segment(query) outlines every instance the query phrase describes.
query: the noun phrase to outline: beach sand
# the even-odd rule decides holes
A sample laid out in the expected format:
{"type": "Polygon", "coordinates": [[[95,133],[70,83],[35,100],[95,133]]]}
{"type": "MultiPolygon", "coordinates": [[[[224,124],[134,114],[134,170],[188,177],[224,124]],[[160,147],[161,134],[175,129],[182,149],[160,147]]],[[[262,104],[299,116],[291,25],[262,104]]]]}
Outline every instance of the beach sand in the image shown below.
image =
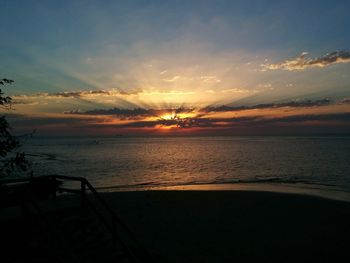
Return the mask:
{"type": "MultiPolygon", "coordinates": [[[[306,190],[293,187],[275,188],[271,186],[233,185],[235,186],[215,186],[215,190],[206,186],[184,186],[167,190],[133,191],[102,193],[104,199],[158,262],[170,263],[185,262],[332,262],[347,262],[350,239],[350,202],[329,199],[318,196],[306,195],[306,190]]],[[[7,262],[24,262],[10,260],[13,247],[28,249],[28,245],[39,244],[40,233],[31,230],[35,221],[19,217],[18,221],[7,219],[0,212],[2,236],[2,261],[7,262]]],[[[61,204],[79,204],[80,196],[62,195],[55,200],[61,204]]],[[[37,245],[42,262],[51,262],[52,252],[47,246],[43,247],[37,245]]],[[[330,191],[325,196],[333,196],[337,199],[348,199],[344,192],[336,195],[337,191],[330,191]]],[[[326,191],[315,190],[317,195],[323,195],[326,191]]],[[[105,246],[102,240],[98,240],[98,247],[105,246]]],[[[47,205],[55,210],[54,204],[48,201],[47,205]]],[[[30,258],[29,254],[24,254],[18,258],[30,258]]]]}
{"type": "Polygon", "coordinates": [[[350,203],[300,194],[281,193],[265,191],[174,191],[143,191],[106,193],[102,195],[151,253],[162,262],[322,262],[343,262],[342,257],[348,258],[348,250],[350,246],[350,203]]]}

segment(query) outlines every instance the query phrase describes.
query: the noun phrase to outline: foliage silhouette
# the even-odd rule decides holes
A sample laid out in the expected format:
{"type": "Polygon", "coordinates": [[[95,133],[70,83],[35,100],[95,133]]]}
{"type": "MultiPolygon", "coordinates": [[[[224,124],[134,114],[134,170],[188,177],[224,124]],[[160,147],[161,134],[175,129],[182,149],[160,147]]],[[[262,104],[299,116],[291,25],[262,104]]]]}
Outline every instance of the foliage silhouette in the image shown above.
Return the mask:
{"type": "MultiPolygon", "coordinates": [[[[14,153],[14,150],[20,146],[20,142],[16,136],[11,133],[11,128],[5,116],[0,116],[0,178],[3,177],[15,174],[16,170],[18,169],[23,172],[29,172],[30,164],[26,158],[24,152],[18,152],[14,153]]],[[[12,97],[6,96],[0,88],[0,109],[11,110],[12,102],[12,97]]],[[[4,78],[0,80],[0,85],[10,85],[15,81],[8,79],[4,78]]]]}

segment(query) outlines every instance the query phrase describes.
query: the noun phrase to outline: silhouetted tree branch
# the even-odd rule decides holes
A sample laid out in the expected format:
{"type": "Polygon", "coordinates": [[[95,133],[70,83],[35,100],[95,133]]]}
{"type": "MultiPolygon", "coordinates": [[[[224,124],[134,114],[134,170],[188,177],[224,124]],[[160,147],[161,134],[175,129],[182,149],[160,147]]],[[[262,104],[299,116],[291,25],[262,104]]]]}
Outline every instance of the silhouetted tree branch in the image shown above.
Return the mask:
{"type": "MultiPolygon", "coordinates": [[[[29,166],[29,162],[25,159],[25,153],[21,152],[13,153],[14,150],[20,146],[20,143],[16,136],[12,135],[10,126],[5,116],[0,116],[0,177],[8,176],[14,173],[15,169],[19,168],[22,171],[28,171],[29,166]],[[11,154],[13,156],[8,156],[11,154]]],[[[7,110],[11,110],[12,98],[4,95],[3,91],[0,88],[0,108],[7,110]]],[[[0,85],[4,86],[5,85],[13,83],[15,81],[4,78],[0,80],[0,85]]]]}

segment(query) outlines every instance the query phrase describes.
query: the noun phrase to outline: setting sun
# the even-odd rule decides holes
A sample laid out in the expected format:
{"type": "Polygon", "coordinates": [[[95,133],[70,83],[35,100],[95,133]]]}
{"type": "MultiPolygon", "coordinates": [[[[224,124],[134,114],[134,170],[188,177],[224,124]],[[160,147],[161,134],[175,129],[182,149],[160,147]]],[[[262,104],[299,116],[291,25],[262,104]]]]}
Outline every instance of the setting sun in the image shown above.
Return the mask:
{"type": "Polygon", "coordinates": [[[177,116],[175,112],[170,113],[172,114],[166,114],[161,116],[160,118],[164,120],[172,120],[176,118],[177,116]]]}

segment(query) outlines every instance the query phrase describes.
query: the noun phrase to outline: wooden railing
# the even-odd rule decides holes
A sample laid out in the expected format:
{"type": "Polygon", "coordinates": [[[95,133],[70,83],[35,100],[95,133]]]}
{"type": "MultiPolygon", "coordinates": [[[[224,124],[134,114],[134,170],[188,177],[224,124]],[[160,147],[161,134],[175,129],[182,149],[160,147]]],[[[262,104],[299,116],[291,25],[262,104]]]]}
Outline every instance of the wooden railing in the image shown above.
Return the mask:
{"type": "Polygon", "coordinates": [[[108,204],[91,184],[88,180],[82,177],[77,177],[58,175],[49,175],[45,176],[25,178],[6,179],[0,181],[0,186],[9,186],[8,189],[27,184],[28,186],[25,194],[29,192],[32,200],[38,198],[56,197],[57,193],[67,193],[80,195],[80,200],[81,214],[84,215],[89,207],[112,235],[112,239],[114,244],[118,243],[122,245],[124,250],[137,262],[156,262],[154,259],[132,232],[120,219],[112,208],[108,204]],[[68,188],[63,185],[65,181],[76,182],[80,182],[80,188],[76,189],[68,188]],[[102,207],[103,211],[99,210],[95,204],[88,199],[92,196],[96,202],[102,207]],[[118,236],[118,232],[123,234],[122,236],[118,236]]]}

